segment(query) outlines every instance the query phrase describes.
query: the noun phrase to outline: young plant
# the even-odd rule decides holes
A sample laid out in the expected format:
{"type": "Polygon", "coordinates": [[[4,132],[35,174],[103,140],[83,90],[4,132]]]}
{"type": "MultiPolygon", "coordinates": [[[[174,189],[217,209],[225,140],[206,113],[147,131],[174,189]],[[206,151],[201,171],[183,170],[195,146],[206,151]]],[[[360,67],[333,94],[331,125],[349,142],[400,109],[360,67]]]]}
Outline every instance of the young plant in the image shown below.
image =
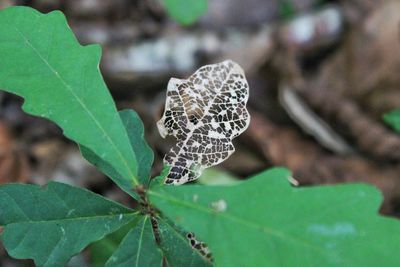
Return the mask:
{"type": "Polygon", "coordinates": [[[289,184],[290,172],[283,168],[275,168],[233,185],[219,186],[192,185],[172,186],[164,183],[179,184],[196,179],[203,168],[219,163],[234,151],[231,140],[247,127],[249,117],[245,107],[247,99],[247,84],[239,65],[230,61],[203,67],[187,80],[172,79],[169,84],[165,115],[158,124],[162,135],[173,134],[178,140],[177,144],[165,158],[166,167],[161,175],[150,180],[150,170],[154,156],[143,137],[143,124],[132,109],[118,112],[99,72],[100,46],[80,46],[61,12],[56,11],[45,15],[27,7],[13,7],[0,11],[0,88],[25,98],[23,108],[27,113],[49,119],[61,127],[65,135],[79,145],[83,156],[109,177],[123,190],[140,203],[138,209],[130,209],[87,190],[56,182],[52,182],[42,187],[36,185],[10,184],[0,186],[0,226],[4,228],[0,238],[10,256],[20,259],[33,259],[37,266],[64,266],[70,258],[94,242],[91,252],[104,251],[104,241],[111,245],[103,258],[96,258],[96,266],[138,266],[142,267],[165,266],[230,266],[281,266],[290,267],[307,266],[396,267],[400,261],[399,221],[384,217],[376,213],[383,198],[374,187],[367,185],[348,185],[305,187],[295,188],[289,184]]]}

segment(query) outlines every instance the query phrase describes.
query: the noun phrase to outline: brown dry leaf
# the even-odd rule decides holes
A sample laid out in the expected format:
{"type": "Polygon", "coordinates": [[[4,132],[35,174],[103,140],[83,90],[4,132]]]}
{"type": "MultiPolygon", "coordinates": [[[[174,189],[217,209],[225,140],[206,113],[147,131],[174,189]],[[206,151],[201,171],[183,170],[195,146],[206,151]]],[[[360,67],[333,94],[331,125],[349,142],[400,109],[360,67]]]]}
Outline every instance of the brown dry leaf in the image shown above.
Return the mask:
{"type": "Polygon", "coordinates": [[[26,182],[28,177],[28,163],[25,155],[16,149],[15,145],[9,132],[8,128],[5,124],[0,122],[0,184],[4,183],[17,182],[26,182]]]}
{"type": "MultiPolygon", "coordinates": [[[[380,95],[384,95],[387,90],[390,91],[398,89],[400,79],[398,74],[400,70],[400,57],[398,56],[399,40],[400,2],[396,0],[389,0],[381,4],[377,4],[370,14],[357,22],[357,27],[352,28],[343,42],[341,46],[327,61],[323,63],[319,72],[315,77],[314,82],[316,87],[321,87],[322,90],[334,91],[344,96],[364,101],[373,96],[373,92],[379,91],[380,95]]],[[[380,118],[382,111],[386,112],[390,109],[398,107],[388,106],[380,106],[378,110],[374,109],[368,111],[380,118]]]]}
{"type": "Polygon", "coordinates": [[[248,127],[250,116],[246,108],[248,97],[248,85],[242,68],[231,60],[216,64],[203,66],[186,80],[172,78],[168,83],[167,97],[164,115],[161,120],[157,123],[159,131],[162,137],[173,135],[178,141],[164,158],[164,163],[172,167],[164,183],[169,184],[182,184],[197,179],[205,168],[219,164],[230,156],[235,150],[231,140],[238,136],[248,127]]]}

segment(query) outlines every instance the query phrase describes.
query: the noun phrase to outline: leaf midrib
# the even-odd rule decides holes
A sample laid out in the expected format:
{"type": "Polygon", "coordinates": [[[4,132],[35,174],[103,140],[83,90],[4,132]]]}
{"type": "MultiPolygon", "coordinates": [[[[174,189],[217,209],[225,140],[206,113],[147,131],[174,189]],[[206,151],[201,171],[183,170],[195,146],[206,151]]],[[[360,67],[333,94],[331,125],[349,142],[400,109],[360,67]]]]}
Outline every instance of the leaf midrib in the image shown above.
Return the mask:
{"type": "Polygon", "coordinates": [[[80,104],[84,111],[86,111],[90,118],[94,121],[96,125],[107,139],[111,146],[117,153],[122,162],[130,175],[134,185],[140,185],[136,177],[132,172],[129,167],[129,165],[127,161],[124,157],[121,152],[111,138],[108,133],[102,126],[93,114],[87,107],[85,103],[73,92],[72,88],[60,75],[44,57],[40,53],[32,44],[26,36],[14,25],[14,28],[18,34],[22,37],[25,42],[39,58],[50,70],[60,81],[67,90],[76,100],[80,104]]]}
{"type": "Polygon", "coordinates": [[[135,263],[135,267],[139,267],[138,264],[139,262],[140,252],[142,244],[143,237],[144,231],[148,217],[147,215],[143,220],[143,224],[141,229],[140,236],[138,244],[138,247],[136,255],[137,255],[136,258],[135,263]]]}
{"type": "MultiPolygon", "coordinates": [[[[205,114],[208,114],[216,98],[221,91],[223,87],[223,86],[229,78],[234,68],[230,69],[226,77],[222,83],[221,82],[221,87],[217,89],[215,94],[212,98],[204,108],[203,111],[203,115],[199,121],[203,121],[205,114]]],[[[205,126],[204,125],[204,124],[197,127],[196,126],[192,127],[192,128],[188,134],[187,132],[186,138],[183,142],[178,153],[177,152],[177,156],[181,155],[183,148],[187,146],[188,141],[192,138],[194,132],[198,129],[205,126]]],[[[182,102],[183,103],[184,103],[182,97],[178,91],[178,95],[182,102]]],[[[185,107],[183,104],[183,108],[184,110],[186,115],[188,114],[185,109],[185,107]]],[[[182,80],[187,83],[189,79],[182,80]]],[[[189,120],[187,116],[186,117],[186,118],[189,123],[189,120]]]]}
{"type": "Polygon", "coordinates": [[[131,213],[120,213],[109,215],[102,215],[92,216],[78,217],[59,219],[40,220],[34,221],[36,220],[21,221],[5,224],[5,228],[11,225],[22,224],[26,223],[31,224],[50,223],[58,222],[73,221],[86,220],[105,219],[109,218],[118,217],[121,215],[124,215],[128,217],[134,217],[141,213],[138,211],[131,213]]]}

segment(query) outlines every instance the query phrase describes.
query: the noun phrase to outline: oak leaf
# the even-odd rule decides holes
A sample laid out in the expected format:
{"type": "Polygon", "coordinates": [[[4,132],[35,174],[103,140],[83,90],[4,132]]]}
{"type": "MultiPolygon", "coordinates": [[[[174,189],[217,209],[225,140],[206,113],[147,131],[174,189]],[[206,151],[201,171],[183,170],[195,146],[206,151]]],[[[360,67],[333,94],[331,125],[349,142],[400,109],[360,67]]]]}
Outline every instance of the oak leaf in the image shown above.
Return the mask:
{"type": "Polygon", "coordinates": [[[161,120],[157,123],[159,131],[162,137],[173,135],[178,141],[164,158],[164,164],[172,166],[165,181],[166,184],[182,184],[197,179],[205,168],[219,164],[230,156],[235,150],[231,140],[243,132],[249,126],[250,116],[246,108],[249,92],[249,88],[242,68],[235,62],[228,60],[221,63],[203,66],[187,79],[182,80],[173,78],[169,81],[164,115],[161,120]]]}

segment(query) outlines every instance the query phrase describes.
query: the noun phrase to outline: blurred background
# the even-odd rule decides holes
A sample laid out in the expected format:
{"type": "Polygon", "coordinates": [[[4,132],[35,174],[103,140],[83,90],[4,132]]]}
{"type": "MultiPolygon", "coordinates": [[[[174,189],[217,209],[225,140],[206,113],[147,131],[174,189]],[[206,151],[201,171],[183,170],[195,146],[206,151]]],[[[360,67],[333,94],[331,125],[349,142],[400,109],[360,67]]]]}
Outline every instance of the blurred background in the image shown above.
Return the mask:
{"type": "MultiPolygon", "coordinates": [[[[146,138],[155,153],[154,176],[161,171],[163,155],[170,149],[171,142],[160,137],[155,124],[163,112],[167,83],[170,77],[185,78],[202,65],[231,59],[239,63],[245,70],[250,87],[249,109],[252,119],[249,129],[235,140],[236,152],[220,166],[205,172],[200,183],[227,183],[250,176],[272,166],[285,166],[293,171],[293,176],[300,185],[333,184],[347,182],[366,182],[374,184],[382,190],[385,197],[382,213],[394,216],[400,216],[400,135],[384,123],[382,115],[400,106],[400,1],[392,0],[207,0],[0,0],[0,9],[15,5],[27,5],[46,13],[58,9],[65,13],[71,27],[82,44],[100,43],[104,49],[101,67],[106,82],[119,108],[134,108],[140,115],[146,127],[146,138]]],[[[48,121],[30,116],[21,111],[21,99],[0,91],[0,183],[18,182],[44,184],[51,179],[87,188],[128,205],[133,205],[132,200],[82,158],[76,145],[63,137],[60,129],[48,121]]],[[[12,261],[0,246],[0,266],[33,266],[31,261],[12,261]]],[[[89,250],[72,259],[68,266],[91,266],[92,258],[89,250]]]]}

